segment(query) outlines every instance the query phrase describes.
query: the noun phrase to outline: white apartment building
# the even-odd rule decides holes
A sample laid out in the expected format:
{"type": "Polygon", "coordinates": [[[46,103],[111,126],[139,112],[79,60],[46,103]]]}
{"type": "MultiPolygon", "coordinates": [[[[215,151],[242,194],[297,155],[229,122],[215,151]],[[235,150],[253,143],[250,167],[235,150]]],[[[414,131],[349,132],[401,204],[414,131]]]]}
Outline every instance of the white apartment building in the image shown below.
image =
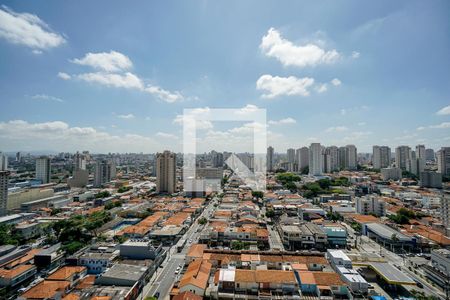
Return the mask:
{"type": "Polygon", "coordinates": [[[374,214],[378,216],[382,216],[386,215],[386,204],[384,200],[377,196],[375,196],[369,195],[371,196],[359,197],[355,199],[356,205],[356,209],[357,213],[365,215],[372,214],[374,214]]]}
{"type": "Polygon", "coordinates": [[[386,146],[381,146],[375,145],[373,147],[372,164],[374,169],[379,169],[386,168],[390,166],[391,158],[391,151],[390,147],[386,146]]]}
{"type": "Polygon", "coordinates": [[[322,175],[323,171],[323,152],[322,147],[320,143],[313,143],[310,145],[309,152],[309,175],[318,176],[322,175]]]}

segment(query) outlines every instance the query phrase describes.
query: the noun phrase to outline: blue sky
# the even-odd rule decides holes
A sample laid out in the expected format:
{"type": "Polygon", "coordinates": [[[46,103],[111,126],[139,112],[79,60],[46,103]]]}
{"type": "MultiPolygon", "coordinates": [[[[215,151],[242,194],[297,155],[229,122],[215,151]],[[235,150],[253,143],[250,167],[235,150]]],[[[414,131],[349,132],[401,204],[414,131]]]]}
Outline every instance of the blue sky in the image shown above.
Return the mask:
{"type": "MultiPolygon", "coordinates": [[[[372,144],[395,146],[400,144],[415,145],[421,143],[434,148],[448,145],[450,141],[450,2],[444,1],[268,1],[134,1],[133,5],[122,1],[46,1],[45,5],[37,1],[1,1],[0,22],[0,151],[33,150],[112,152],[152,152],[167,149],[181,151],[182,128],[179,121],[184,108],[267,108],[269,142],[278,152],[290,147],[296,148],[317,141],[327,145],[355,144],[360,151],[370,151],[372,144]]],[[[246,124],[212,124],[203,130],[203,148],[243,151],[242,135],[246,124]]]]}

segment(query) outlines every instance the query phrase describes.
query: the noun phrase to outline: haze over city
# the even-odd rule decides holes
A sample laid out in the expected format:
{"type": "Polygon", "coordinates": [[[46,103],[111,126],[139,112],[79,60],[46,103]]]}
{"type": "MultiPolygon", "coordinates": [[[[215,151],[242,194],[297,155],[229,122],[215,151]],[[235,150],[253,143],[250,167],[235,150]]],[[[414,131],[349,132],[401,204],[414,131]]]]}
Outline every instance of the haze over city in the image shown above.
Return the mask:
{"type": "Polygon", "coordinates": [[[0,0],[0,300],[203,300],[450,300],[450,1],[441,0],[358,1],[354,0],[243,1],[203,0],[181,1],[55,1],[0,0]]]}

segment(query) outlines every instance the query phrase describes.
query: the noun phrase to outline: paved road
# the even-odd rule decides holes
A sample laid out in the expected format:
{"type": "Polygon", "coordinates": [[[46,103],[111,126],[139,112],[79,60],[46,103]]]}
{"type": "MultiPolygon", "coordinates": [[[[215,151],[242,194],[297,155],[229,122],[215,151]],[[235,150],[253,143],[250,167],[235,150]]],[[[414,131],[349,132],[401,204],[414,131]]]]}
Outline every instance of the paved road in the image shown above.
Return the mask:
{"type": "MultiPolygon", "coordinates": [[[[159,292],[160,294],[159,299],[164,299],[168,297],[172,286],[179,278],[182,274],[174,274],[178,266],[184,266],[185,261],[185,257],[192,243],[197,242],[200,234],[199,229],[200,226],[196,220],[193,223],[181,239],[186,239],[186,244],[180,253],[177,254],[176,245],[172,246],[169,250],[167,258],[162,264],[163,268],[159,268],[156,274],[154,274],[151,280],[144,288],[140,298],[144,295],[148,297],[152,296],[159,292]],[[189,242],[190,239],[193,242],[189,242]]],[[[203,217],[209,219],[209,215],[214,209],[214,205],[218,199],[213,199],[205,208],[197,220],[203,217]]]]}
{"type": "MultiPolygon", "coordinates": [[[[272,225],[267,225],[267,227],[269,234],[269,241],[270,249],[273,250],[275,249],[284,250],[284,246],[277,230],[272,229],[272,225]]],[[[264,206],[261,211],[261,214],[264,219],[265,219],[266,223],[269,221],[269,218],[265,217],[266,212],[266,208],[264,206]]]]}

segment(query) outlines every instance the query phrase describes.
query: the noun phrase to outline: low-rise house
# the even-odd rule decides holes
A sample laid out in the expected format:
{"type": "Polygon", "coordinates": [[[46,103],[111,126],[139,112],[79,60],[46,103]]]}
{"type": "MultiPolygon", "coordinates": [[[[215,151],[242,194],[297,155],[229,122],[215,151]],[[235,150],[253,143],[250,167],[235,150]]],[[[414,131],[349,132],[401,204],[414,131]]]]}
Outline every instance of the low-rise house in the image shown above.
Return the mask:
{"type": "Polygon", "coordinates": [[[208,261],[201,259],[197,259],[190,263],[185,273],[181,279],[179,285],[179,289],[180,293],[185,292],[190,292],[196,295],[203,296],[208,285],[209,278],[212,266],[208,261]]]}
{"type": "Polygon", "coordinates": [[[68,293],[70,286],[70,282],[66,281],[54,281],[44,280],[39,283],[28,290],[18,297],[18,300],[39,300],[56,299],[60,299],[64,297],[68,293]]]}
{"type": "Polygon", "coordinates": [[[77,283],[77,282],[87,274],[87,268],[82,266],[65,266],[60,268],[56,271],[48,276],[45,280],[52,281],[66,281],[70,282],[71,287],[77,283]]]}
{"type": "Polygon", "coordinates": [[[20,265],[10,268],[0,268],[0,286],[4,287],[6,286],[10,287],[14,287],[27,280],[33,277],[36,273],[36,267],[33,265],[22,264],[24,265],[20,265]]]}

